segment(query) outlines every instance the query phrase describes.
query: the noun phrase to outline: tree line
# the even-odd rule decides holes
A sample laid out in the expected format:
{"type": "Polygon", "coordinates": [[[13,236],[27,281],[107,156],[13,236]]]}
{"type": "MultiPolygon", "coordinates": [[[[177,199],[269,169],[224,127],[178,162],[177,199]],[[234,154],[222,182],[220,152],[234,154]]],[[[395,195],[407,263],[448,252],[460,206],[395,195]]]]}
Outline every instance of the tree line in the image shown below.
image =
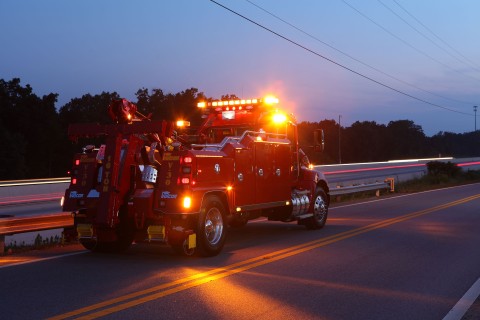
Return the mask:
{"type": "MultiPolygon", "coordinates": [[[[96,122],[101,123],[111,123],[106,111],[111,100],[122,98],[115,92],[104,92],[94,95],[86,94],[79,98],[74,98],[57,110],[55,104],[59,94],[53,93],[40,97],[36,95],[30,85],[22,86],[19,77],[8,81],[0,78],[0,148],[2,156],[0,158],[0,180],[64,177],[70,168],[73,154],[79,151],[82,146],[71,142],[67,136],[68,125],[74,123],[96,122]]],[[[463,157],[478,156],[480,152],[480,132],[473,132],[461,134],[441,132],[431,137],[427,137],[420,126],[409,120],[391,121],[388,125],[378,124],[373,121],[356,122],[349,127],[340,127],[336,121],[327,119],[317,122],[302,122],[298,124],[300,144],[311,160],[318,164],[367,162],[397,159],[445,156],[463,157]],[[321,153],[313,153],[313,133],[314,129],[323,129],[325,133],[325,150],[321,153]]],[[[166,93],[159,89],[152,90],[141,88],[135,94],[138,111],[154,120],[189,119],[194,126],[201,123],[201,115],[196,107],[197,102],[208,98],[196,88],[190,88],[177,93],[166,93]]],[[[236,96],[232,94],[225,94],[221,99],[229,99],[236,96]]]]}

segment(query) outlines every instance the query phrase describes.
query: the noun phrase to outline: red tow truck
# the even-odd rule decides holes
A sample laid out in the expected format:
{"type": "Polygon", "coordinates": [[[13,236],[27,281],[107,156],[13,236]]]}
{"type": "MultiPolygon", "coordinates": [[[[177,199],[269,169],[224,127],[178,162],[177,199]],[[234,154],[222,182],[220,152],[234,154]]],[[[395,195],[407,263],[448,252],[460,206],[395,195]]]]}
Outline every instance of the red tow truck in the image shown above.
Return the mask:
{"type": "Polygon", "coordinates": [[[328,185],[323,174],[310,169],[308,159],[299,147],[297,127],[294,117],[283,112],[278,108],[279,100],[273,97],[258,99],[198,102],[198,107],[203,111],[204,123],[191,135],[184,126],[189,122],[151,121],[138,113],[134,104],[124,99],[114,101],[107,107],[114,124],[74,124],[69,127],[69,137],[73,140],[84,137],[102,137],[104,142],[98,147],[90,144],[74,156],[70,185],[64,196],[63,211],[72,212],[79,241],[89,250],[107,252],[124,250],[134,242],[160,242],[169,244],[175,251],[185,255],[213,256],[219,254],[224,246],[228,228],[243,226],[249,220],[264,216],[269,220],[289,222],[296,221],[310,229],[321,229],[326,223],[330,198],[328,185]]]}

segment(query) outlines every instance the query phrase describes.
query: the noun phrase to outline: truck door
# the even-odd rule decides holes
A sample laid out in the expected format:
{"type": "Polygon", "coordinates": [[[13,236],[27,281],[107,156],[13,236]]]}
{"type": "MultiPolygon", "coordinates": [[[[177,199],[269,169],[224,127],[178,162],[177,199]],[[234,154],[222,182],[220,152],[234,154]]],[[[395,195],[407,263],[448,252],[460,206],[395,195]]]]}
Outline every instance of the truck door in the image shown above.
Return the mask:
{"type": "Polygon", "coordinates": [[[291,155],[290,144],[259,142],[255,142],[255,163],[254,167],[255,173],[255,203],[269,203],[281,201],[285,201],[290,199],[290,169],[291,155]]]}
{"type": "Polygon", "coordinates": [[[234,189],[235,191],[235,205],[238,206],[250,205],[254,203],[255,195],[255,180],[254,169],[253,164],[254,154],[252,149],[237,149],[235,152],[235,175],[236,185],[234,189]]]}

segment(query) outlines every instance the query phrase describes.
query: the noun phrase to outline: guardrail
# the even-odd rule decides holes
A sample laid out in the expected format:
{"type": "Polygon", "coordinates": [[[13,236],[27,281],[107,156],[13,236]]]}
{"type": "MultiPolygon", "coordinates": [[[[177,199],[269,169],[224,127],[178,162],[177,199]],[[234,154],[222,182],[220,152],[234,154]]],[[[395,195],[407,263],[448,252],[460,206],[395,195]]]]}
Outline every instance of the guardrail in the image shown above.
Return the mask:
{"type": "Polygon", "coordinates": [[[51,184],[66,183],[70,182],[70,178],[66,177],[61,177],[63,178],[57,178],[39,179],[17,180],[8,180],[0,181],[0,187],[4,187],[21,186],[30,185],[51,184]]]}
{"type": "Polygon", "coordinates": [[[389,189],[392,193],[394,190],[394,178],[387,178],[384,182],[380,182],[369,184],[364,184],[349,186],[339,187],[330,189],[330,196],[336,196],[361,192],[376,190],[385,189],[389,189]]]}
{"type": "Polygon", "coordinates": [[[74,223],[72,215],[69,213],[58,213],[54,214],[49,214],[36,216],[17,218],[8,216],[6,217],[0,217],[0,254],[4,252],[5,236],[21,233],[40,231],[61,228],[73,227],[74,223]]]}

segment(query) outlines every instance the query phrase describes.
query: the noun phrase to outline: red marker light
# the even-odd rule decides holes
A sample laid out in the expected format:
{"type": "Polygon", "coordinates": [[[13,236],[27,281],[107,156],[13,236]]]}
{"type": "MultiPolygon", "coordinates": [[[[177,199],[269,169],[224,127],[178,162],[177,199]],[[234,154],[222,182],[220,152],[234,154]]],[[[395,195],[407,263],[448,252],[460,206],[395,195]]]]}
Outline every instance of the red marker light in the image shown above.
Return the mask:
{"type": "Polygon", "coordinates": [[[76,185],[77,181],[77,179],[76,178],[72,178],[72,185],[76,185]]]}
{"type": "Polygon", "coordinates": [[[78,159],[75,160],[75,164],[77,167],[80,163],[80,160],[78,159]]]}

